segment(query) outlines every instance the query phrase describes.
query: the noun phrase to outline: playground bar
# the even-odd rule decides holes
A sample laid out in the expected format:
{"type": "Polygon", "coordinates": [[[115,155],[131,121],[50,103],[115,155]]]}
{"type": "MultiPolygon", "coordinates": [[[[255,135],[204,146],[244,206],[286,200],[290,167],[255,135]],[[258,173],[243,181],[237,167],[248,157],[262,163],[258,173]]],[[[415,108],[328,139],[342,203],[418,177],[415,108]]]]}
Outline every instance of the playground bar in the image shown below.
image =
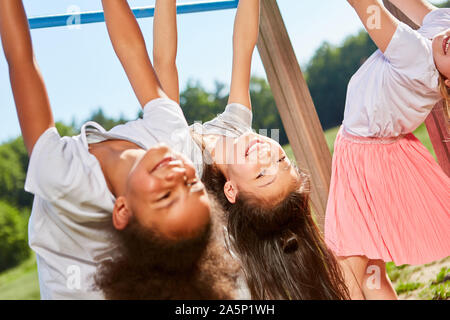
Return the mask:
{"type": "MultiPolygon", "coordinates": [[[[30,29],[35,29],[66,26],[74,24],[74,20],[78,24],[84,24],[104,22],[104,15],[102,11],[98,11],[94,12],[90,12],[78,13],[76,12],[58,15],[45,16],[30,18],[29,21],[30,29]]],[[[229,0],[225,1],[204,2],[196,3],[186,3],[177,5],[177,13],[180,14],[196,13],[201,12],[233,9],[237,8],[239,0],[229,0]]],[[[150,7],[134,8],[133,12],[136,18],[145,18],[154,16],[154,6],[150,7]]]]}

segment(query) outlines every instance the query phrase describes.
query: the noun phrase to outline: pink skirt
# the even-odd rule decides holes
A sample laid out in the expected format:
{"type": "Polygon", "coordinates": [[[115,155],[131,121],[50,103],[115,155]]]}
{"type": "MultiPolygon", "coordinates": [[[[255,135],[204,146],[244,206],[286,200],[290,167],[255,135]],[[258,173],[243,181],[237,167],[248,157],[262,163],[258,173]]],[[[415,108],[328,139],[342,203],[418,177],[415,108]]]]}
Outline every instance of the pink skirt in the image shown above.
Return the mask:
{"type": "Polygon", "coordinates": [[[341,128],[336,139],[333,158],[331,183],[325,222],[325,235],[326,243],[337,256],[365,256],[370,259],[392,261],[397,265],[407,264],[414,265],[425,264],[450,256],[450,179],[443,171],[429,152],[412,133],[396,138],[363,138],[350,135],[341,128]]]}

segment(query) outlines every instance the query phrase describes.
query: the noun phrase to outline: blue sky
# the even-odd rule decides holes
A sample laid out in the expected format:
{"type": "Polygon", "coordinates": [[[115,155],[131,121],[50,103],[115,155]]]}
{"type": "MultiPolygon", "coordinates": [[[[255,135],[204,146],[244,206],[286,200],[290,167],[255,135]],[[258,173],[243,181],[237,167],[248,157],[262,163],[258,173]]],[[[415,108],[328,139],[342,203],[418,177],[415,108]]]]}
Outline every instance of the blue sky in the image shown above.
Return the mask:
{"type": "MultiPolygon", "coordinates": [[[[105,25],[100,24],[84,25],[79,29],[58,28],[33,30],[32,34],[35,53],[47,87],[55,119],[67,122],[84,120],[94,110],[101,106],[107,115],[115,117],[122,115],[130,119],[135,118],[140,106],[119,63],[112,50],[105,25]]],[[[178,19],[179,40],[178,65],[182,90],[190,79],[201,82],[205,88],[213,88],[215,80],[228,84],[231,73],[232,49],[232,32],[235,10],[227,10],[214,12],[180,15],[178,19]]],[[[277,0],[298,59],[302,66],[306,64],[319,46],[325,41],[335,44],[341,43],[345,37],[358,32],[362,26],[356,15],[345,0],[277,0]]],[[[4,56],[0,53],[0,143],[20,134],[20,129],[16,115],[4,56]]],[[[83,11],[101,10],[101,0],[23,0],[29,17],[41,15],[64,13],[75,4],[83,11]]],[[[150,51],[152,42],[152,18],[139,20],[150,51]]],[[[256,50],[252,70],[254,75],[265,77],[265,72],[256,50]]],[[[131,7],[153,5],[155,0],[129,0],[131,7]]],[[[181,3],[194,1],[177,0],[181,3]]]]}

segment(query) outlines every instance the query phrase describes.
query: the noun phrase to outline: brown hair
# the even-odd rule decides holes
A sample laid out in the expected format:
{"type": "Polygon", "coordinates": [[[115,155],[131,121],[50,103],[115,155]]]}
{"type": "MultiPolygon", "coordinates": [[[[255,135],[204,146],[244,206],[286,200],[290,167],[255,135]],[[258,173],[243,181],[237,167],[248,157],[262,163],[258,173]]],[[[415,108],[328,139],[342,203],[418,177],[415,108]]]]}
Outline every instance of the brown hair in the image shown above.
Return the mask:
{"type": "Polygon", "coordinates": [[[94,277],[97,288],[102,290],[106,298],[114,300],[147,299],[157,300],[162,299],[184,300],[199,299],[229,299],[233,298],[239,266],[225,259],[226,253],[224,246],[215,240],[215,233],[211,231],[211,225],[195,238],[176,242],[165,239],[153,231],[144,228],[133,220],[126,229],[117,233],[120,254],[112,260],[106,260],[99,266],[94,277]]]}
{"type": "Polygon", "coordinates": [[[339,300],[349,298],[348,290],[345,284],[342,272],[335,257],[325,244],[320,232],[312,218],[309,202],[309,194],[305,187],[310,179],[299,171],[303,187],[293,191],[283,200],[274,206],[269,207],[248,194],[239,193],[234,204],[230,203],[223,192],[226,179],[222,172],[214,165],[205,164],[202,179],[205,185],[214,195],[227,214],[228,220],[227,224],[230,243],[241,261],[247,284],[249,288],[253,299],[290,299],[294,300],[325,299],[339,300]]]}

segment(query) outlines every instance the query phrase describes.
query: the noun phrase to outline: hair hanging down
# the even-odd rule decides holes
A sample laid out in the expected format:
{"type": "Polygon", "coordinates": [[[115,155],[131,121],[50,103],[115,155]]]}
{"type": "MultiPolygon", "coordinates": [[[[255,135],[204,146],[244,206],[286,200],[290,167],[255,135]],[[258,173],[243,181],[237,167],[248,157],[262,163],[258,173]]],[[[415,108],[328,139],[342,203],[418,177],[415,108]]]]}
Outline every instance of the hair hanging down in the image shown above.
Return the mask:
{"type": "Polygon", "coordinates": [[[214,194],[221,205],[226,212],[229,237],[232,248],[238,255],[245,273],[247,283],[253,299],[328,300],[335,300],[350,299],[348,290],[344,281],[343,274],[335,257],[325,244],[320,232],[313,220],[309,205],[309,193],[306,187],[309,183],[309,179],[305,174],[299,173],[302,178],[303,188],[298,188],[292,192],[280,203],[271,207],[264,206],[250,195],[239,193],[235,205],[229,202],[224,193],[225,177],[215,165],[205,165],[202,179],[206,187],[214,194]]]}
{"type": "Polygon", "coordinates": [[[144,229],[134,221],[125,230],[116,232],[119,241],[120,255],[112,260],[107,260],[100,264],[94,277],[95,281],[95,287],[102,290],[106,299],[115,300],[134,300],[139,299],[162,300],[187,300],[234,299],[239,268],[238,264],[233,261],[227,260],[227,252],[223,245],[223,242],[217,241],[217,230],[212,232],[211,228],[222,228],[218,224],[214,223],[197,238],[173,243],[161,238],[154,233],[144,229]]]}

